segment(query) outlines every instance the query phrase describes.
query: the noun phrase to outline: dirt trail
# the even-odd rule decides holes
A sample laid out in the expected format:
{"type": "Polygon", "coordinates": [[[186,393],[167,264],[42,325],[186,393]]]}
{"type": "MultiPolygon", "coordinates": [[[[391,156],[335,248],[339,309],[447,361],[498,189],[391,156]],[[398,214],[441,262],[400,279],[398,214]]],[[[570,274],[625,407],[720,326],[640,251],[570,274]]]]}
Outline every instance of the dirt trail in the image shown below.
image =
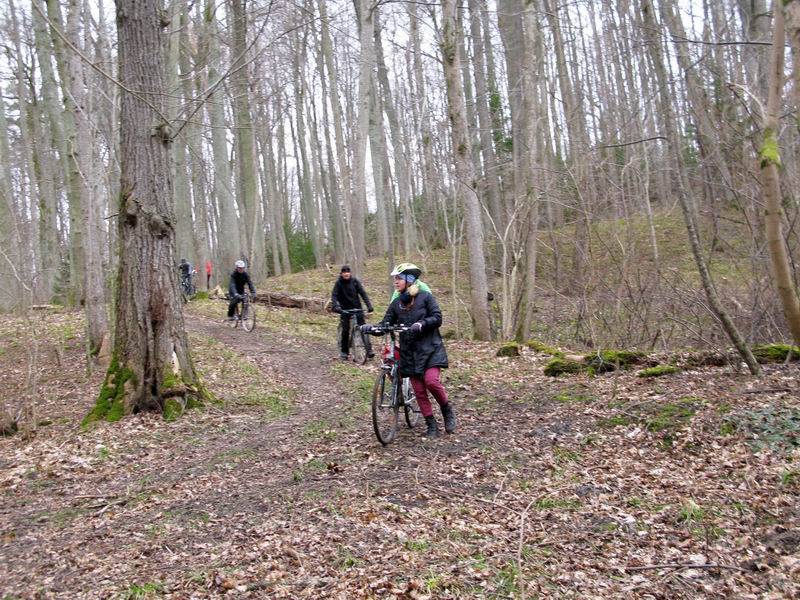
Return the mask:
{"type": "MultiPolygon", "coordinates": [[[[0,598],[366,598],[659,597],[682,598],[796,594],[800,562],[794,536],[778,540],[781,525],[800,520],[792,480],[776,475],[792,468],[779,453],[754,455],[743,439],[719,434],[721,416],[783,405],[797,409],[797,368],[775,367],[758,386],[791,391],[763,398],[741,392],[752,383],[746,376],[710,370],[653,383],[629,375],[559,380],[542,377],[540,356],[496,360],[491,344],[449,343],[452,367],[445,381],[459,417],[458,433],[427,444],[418,439],[422,432],[403,429],[394,443],[383,449],[373,437],[368,406],[374,366],[359,369],[336,361],[332,323],[301,311],[264,311],[264,321],[252,334],[224,326],[218,304],[188,320],[196,361],[209,388],[225,401],[167,423],[158,414],[137,415],[83,432],[77,427],[99,389],[97,377],[81,380],[81,341],[76,339],[58,364],[43,364],[42,381],[48,392],[39,411],[54,424],[42,427],[32,443],[16,438],[0,441],[0,598]],[[687,397],[699,414],[665,434],[650,432],[630,417],[643,406],[655,407],[687,397]],[[701,560],[737,567],[726,570],[624,572],[625,565],[675,564],[701,560]],[[763,570],[739,571],[748,560],[762,560],[763,570]],[[302,323],[315,321],[316,335],[301,335],[302,323]],[[621,420],[603,426],[610,414],[621,420]]],[[[10,368],[14,345],[0,337],[0,384],[24,375],[10,368]]]]}

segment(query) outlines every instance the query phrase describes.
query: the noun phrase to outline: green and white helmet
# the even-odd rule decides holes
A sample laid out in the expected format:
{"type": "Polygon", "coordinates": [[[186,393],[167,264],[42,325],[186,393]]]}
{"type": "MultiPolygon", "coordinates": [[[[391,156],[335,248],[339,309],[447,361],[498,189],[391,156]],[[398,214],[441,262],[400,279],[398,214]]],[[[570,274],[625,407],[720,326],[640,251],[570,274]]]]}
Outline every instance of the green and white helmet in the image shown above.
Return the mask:
{"type": "Polygon", "coordinates": [[[394,268],[390,275],[395,276],[403,274],[404,275],[413,275],[417,279],[421,276],[422,270],[418,267],[412,263],[401,263],[394,267],[394,268]]]}

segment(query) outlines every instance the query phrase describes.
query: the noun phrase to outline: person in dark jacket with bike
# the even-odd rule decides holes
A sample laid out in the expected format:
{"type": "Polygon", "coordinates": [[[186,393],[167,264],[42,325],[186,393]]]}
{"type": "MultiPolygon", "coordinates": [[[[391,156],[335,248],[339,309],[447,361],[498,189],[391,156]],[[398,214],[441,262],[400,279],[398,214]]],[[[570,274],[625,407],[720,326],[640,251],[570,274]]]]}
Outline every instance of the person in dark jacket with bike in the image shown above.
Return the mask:
{"type": "MultiPolygon", "coordinates": [[[[438,425],[428,395],[429,391],[439,405],[442,412],[446,433],[454,433],[456,426],[455,413],[440,378],[442,369],[448,367],[448,358],[439,329],[442,323],[442,313],[436,300],[430,292],[422,290],[416,283],[421,274],[421,269],[410,263],[402,263],[393,270],[394,286],[399,295],[389,306],[383,319],[384,325],[407,325],[410,331],[400,334],[400,360],[399,367],[401,376],[409,377],[418,403],[427,425],[425,437],[431,438],[439,436],[438,425]]],[[[372,326],[366,325],[361,327],[364,333],[371,333],[372,326]]],[[[380,323],[374,330],[380,335],[380,323]]]]}
{"type": "Polygon", "coordinates": [[[256,291],[251,279],[245,268],[245,262],[241,260],[237,260],[235,264],[235,270],[231,273],[228,290],[230,299],[228,311],[228,320],[235,320],[234,314],[237,304],[244,299],[245,287],[246,285],[249,289],[251,296],[255,295],[256,291]]]}
{"type": "MultiPolygon", "coordinates": [[[[352,275],[351,266],[343,265],[340,270],[340,275],[333,288],[331,296],[332,311],[340,314],[342,329],[340,342],[341,360],[347,360],[349,355],[350,321],[353,314],[345,311],[362,309],[361,300],[362,297],[367,308],[367,312],[372,313],[374,309],[370,300],[360,281],[352,275]]],[[[364,312],[355,313],[358,325],[363,325],[365,321],[364,312]]],[[[373,357],[370,341],[365,337],[364,339],[368,357],[373,357]]]]}

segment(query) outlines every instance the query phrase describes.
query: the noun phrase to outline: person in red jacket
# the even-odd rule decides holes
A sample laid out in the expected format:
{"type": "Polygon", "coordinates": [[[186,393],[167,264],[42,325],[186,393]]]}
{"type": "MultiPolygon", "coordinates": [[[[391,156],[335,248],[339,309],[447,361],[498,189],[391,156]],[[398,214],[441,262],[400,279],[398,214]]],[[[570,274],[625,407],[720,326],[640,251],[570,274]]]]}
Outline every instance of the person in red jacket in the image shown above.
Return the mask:
{"type": "Polygon", "coordinates": [[[210,282],[212,271],[212,263],[210,259],[207,259],[205,265],[206,272],[207,276],[207,290],[210,290],[210,282]]]}

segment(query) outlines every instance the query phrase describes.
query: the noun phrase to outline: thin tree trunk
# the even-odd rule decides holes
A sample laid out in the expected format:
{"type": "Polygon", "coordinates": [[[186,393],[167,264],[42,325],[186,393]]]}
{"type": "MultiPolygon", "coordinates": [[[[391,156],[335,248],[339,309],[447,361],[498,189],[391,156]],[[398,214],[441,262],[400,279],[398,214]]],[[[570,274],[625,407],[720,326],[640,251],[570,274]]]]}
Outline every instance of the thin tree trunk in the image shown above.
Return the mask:
{"type": "MultiPolygon", "coordinates": [[[[86,104],[87,98],[81,58],[72,50],[68,55],[69,88],[77,148],[72,150],[78,169],[77,175],[78,179],[77,186],[81,199],[85,264],[84,275],[84,284],[87,337],[87,347],[91,355],[98,353],[104,338],[108,331],[101,249],[98,233],[100,228],[97,220],[99,216],[95,206],[97,199],[94,187],[94,166],[92,126],[86,104]]],[[[79,48],[83,45],[80,40],[80,26],[81,8],[79,0],[70,0],[66,34],[72,46],[79,48]]]]}
{"type": "MultiPolygon", "coordinates": [[[[210,97],[206,107],[211,128],[211,140],[213,159],[213,195],[219,215],[219,225],[217,233],[217,243],[218,271],[226,272],[233,269],[233,264],[241,254],[242,250],[231,177],[224,105],[225,99],[221,86],[210,97]]],[[[219,36],[216,18],[217,7],[214,0],[206,0],[204,15],[205,19],[204,38],[208,46],[208,86],[216,86],[220,79],[219,69],[220,65],[219,36]]]]}
{"type": "Polygon", "coordinates": [[[800,303],[793,279],[782,226],[781,190],[779,169],[781,162],[778,139],[781,98],[784,80],[784,62],[785,22],[783,6],[783,0],[773,0],[773,25],[774,29],[769,76],[768,98],[764,123],[764,140],[760,152],[761,175],[766,213],[765,220],[767,245],[769,249],[774,279],[794,343],[800,347],[800,303]]]}
{"type": "Polygon", "coordinates": [[[462,84],[460,80],[460,70],[458,46],[456,38],[456,11],[455,0],[442,0],[443,21],[441,35],[441,46],[451,128],[456,172],[456,192],[463,202],[467,230],[471,295],[471,308],[475,337],[480,340],[488,340],[491,336],[491,330],[487,297],[488,291],[483,243],[482,215],[476,191],[476,180],[467,128],[462,84]]]}
{"type": "Polygon", "coordinates": [[[264,258],[264,240],[260,208],[252,115],[250,103],[250,80],[247,62],[247,15],[243,0],[230,0],[233,22],[233,39],[232,50],[235,60],[232,66],[232,88],[234,92],[234,120],[236,127],[236,141],[238,176],[237,188],[244,208],[244,228],[247,247],[248,267],[252,276],[258,277],[261,272],[264,258]]]}

